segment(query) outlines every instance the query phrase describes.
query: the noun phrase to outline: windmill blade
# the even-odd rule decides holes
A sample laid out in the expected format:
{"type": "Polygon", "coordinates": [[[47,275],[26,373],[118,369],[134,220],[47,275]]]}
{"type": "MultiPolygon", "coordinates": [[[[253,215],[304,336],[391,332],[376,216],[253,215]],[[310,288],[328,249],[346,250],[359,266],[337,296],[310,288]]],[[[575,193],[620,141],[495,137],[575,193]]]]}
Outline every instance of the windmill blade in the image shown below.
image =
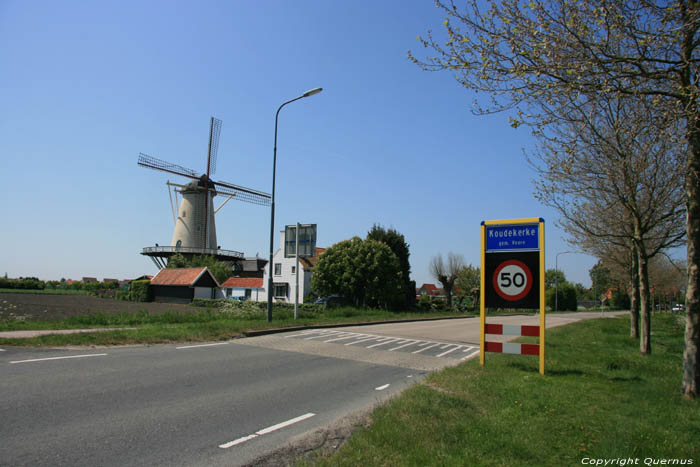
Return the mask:
{"type": "Polygon", "coordinates": [[[199,179],[201,177],[195,171],[170,163],[142,153],[139,153],[138,164],[143,167],[166,172],[195,179],[199,179]]]}
{"type": "Polygon", "coordinates": [[[256,190],[235,185],[224,182],[215,181],[214,183],[216,188],[217,193],[227,195],[233,196],[234,199],[260,205],[267,206],[271,204],[271,195],[267,193],[261,192],[256,190]]]}
{"type": "Polygon", "coordinates": [[[216,166],[220,133],[221,131],[222,121],[212,116],[210,126],[209,151],[208,151],[207,174],[209,176],[213,175],[216,170],[216,166]]]}

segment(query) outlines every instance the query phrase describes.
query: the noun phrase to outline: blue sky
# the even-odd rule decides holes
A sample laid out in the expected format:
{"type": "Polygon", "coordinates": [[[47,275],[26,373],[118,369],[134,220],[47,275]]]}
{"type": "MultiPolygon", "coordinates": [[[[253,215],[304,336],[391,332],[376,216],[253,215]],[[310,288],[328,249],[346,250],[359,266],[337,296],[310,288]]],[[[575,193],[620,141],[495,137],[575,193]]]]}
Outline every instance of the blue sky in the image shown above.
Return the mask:
{"type": "MultiPolygon", "coordinates": [[[[143,247],[170,244],[173,227],[166,181],[183,182],[176,177],[136,166],[139,151],[204,173],[210,115],[223,120],[215,179],[270,192],[275,112],[280,104],[314,87],[324,87],[324,92],[285,106],[279,118],[275,229],[297,222],[318,224],[318,246],[328,246],[356,235],[364,237],[374,223],[399,230],[410,244],[412,277],[419,284],[435,281],[427,270],[431,256],[451,252],[464,255],[466,262],[479,265],[479,228],[481,220],[532,217],[546,219],[546,264],[554,268],[556,253],[568,250],[556,225],[557,212],[540,205],[533,197],[532,172],[522,155],[533,143],[526,128],[511,129],[506,115],[476,116],[471,113],[473,94],[460,86],[449,73],[425,73],[407,59],[409,49],[420,56],[424,51],[416,37],[429,29],[440,32],[444,18],[431,1],[130,2],[0,1],[0,171],[3,181],[0,274],[57,279],[87,276],[129,278],[157,271],[150,259],[139,254],[143,247]]],[[[269,246],[269,208],[231,201],[216,216],[218,243],[224,248],[267,257],[269,246]]],[[[590,285],[588,271],[596,260],[583,254],[559,256],[559,265],[569,280],[590,285]]]]}

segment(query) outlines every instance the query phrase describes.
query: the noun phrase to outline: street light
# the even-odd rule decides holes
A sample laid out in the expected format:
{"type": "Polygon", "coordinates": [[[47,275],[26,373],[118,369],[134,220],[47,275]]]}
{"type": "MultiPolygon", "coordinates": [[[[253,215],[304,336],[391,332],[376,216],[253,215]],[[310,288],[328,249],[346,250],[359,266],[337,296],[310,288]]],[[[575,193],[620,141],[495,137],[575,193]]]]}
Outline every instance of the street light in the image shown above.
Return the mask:
{"type": "Polygon", "coordinates": [[[321,92],[323,88],[313,88],[300,96],[283,103],[278,109],[276,113],[275,120],[274,147],[273,152],[273,167],[271,207],[270,247],[270,251],[268,267],[269,276],[268,281],[267,321],[272,322],[272,308],[273,286],[273,252],[275,202],[275,187],[276,165],[277,140],[278,120],[279,113],[284,106],[297,100],[317,94],[321,92]]]}
{"type": "Polygon", "coordinates": [[[560,252],[555,255],[555,272],[556,270],[555,277],[555,312],[559,311],[558,310],[558,281],[559,283],[558,276],[558,256],[564,254],[575,253],[570,251],[566,251],[564,252],[560,252]]]}

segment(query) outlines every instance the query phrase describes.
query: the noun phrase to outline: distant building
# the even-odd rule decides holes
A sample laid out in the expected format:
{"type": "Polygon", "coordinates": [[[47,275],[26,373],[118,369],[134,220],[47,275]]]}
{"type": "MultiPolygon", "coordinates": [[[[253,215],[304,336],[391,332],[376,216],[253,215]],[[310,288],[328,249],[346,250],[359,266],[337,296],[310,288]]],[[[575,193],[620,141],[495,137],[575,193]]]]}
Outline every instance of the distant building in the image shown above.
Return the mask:
{"type": "Polygon", "coordinates": [[[150,280],[151,292],[153,301],[160,302],[179,303],[188,304],[195,298],[201,298],[210,299],[223,297],[220,286],[215,278],[206,267],[192,268],[162,269],[150,280]]]}
{"type": "Polygon", "coordinates": [[[82,280],[82,282],[87,283],[96,283],[98,282],[97,278],[93,277],[83,277],[82,280]]]}
{"type": "Polygon", "coordinates": [[[417,297],[420,297],[422,295],[428,295],[432,297],[436,297],[441,295],[441,290],[437,288],[436,284],[428,283],[429,284],[424,283],[421,287],[416,290],[417,297]]]}
{"type": "MultiPolygon", "coordinates": [[[[280,248],[273,254],[273,301],[278,302],[282,302],[295,303],[296,291],[296,259],[293,257],[289,258],[285,258],[284,254],[285,238],[285,231],[280,231],[280,248]]],[[[304,303],[304,298],[311,293],[311,279],[315,265],[319,257],[325,250],[325,248],[316,248],[314,256],[307,258],[299,258],[299,298],[298,303],[304,303]]],[[[258,301],[268,301],[267,290],[269,277],[270,265],[266,265],[264,269],[263,282],[263,290],[259,297],[258,301]]]]}
{"type": "Polygon", "coordinates": [[[261,301],[260,298],[264,292],[263,277],[231,277],[222,284],[222,288],[226,298],[232,298],[256,301],[261,301]]]}
{"type": "Polygon", "coordinates": [[[119,280],[117,279],[108,278],[104,278],[102,282],[105,283],[112,282],[119,283],[119,280]]]}

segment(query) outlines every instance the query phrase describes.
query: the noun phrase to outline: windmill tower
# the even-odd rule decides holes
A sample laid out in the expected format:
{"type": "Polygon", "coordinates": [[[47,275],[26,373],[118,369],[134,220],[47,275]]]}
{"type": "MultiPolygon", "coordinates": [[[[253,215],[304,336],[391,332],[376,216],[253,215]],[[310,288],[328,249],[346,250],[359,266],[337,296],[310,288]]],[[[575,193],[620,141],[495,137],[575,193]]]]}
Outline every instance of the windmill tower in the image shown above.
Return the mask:
{"type": "Polygon", "coordinates": [[[223,250],[218,247],[215,224],[215,214],[231,199],[267,206],[270,202],[270,195],[266,193],[225,182],[213,181],[210,177],[215,173],[221,121],[211,116],[206,173],[201,175],[195,171],[140,153],[138,160],[140,166],[185,177],[193,180],[184,185],[167,182],[169,193],[171,188],[175,190],[176,204],[178,192],[182,197],[176,217],[173,209],[174,229],[171,246],[159,246],[143,248],[142,254],[151,257],[158,268],[166,267],[168,258],[177,253],[190,257],[196,255],[213,255],[219,260],[233,262],[243,259],[243,253],[230,250],[223,250]],[[214,210],[214,198],[218,193],[227,197],[218,208],[214,210]]]}

